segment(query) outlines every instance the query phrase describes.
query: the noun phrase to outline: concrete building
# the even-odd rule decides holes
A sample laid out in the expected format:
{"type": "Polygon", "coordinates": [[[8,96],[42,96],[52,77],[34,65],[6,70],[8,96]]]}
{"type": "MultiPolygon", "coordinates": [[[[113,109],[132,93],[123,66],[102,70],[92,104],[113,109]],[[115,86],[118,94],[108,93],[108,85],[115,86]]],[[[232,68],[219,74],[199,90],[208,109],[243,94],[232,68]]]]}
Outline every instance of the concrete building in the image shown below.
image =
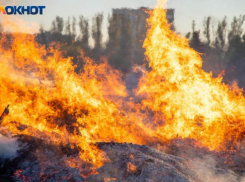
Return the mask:
{"type": "MultiPolygon", "coordinates": [[[[140,65],[143,63],[144,57],[143,42],[146,36],[147,28],[146,20],[149,16],[150,15],[146,12],[153,10],[145,7],[142,7],[138,9],[127,9],[129,8],[113,9],[112,12],[112,17],[116,17],[116,23],[115,21],[112,27],[113,28],[117,27],[117,29],[121,30],[121,37],[118,39],[128,41],[128,39],[123,37],[123,31],[125,31],[125,26],[124,28],[122,24],[124,18],[124,22],[125,24],[125,19],[131,23],[126,23],[127,25],[126,29],[127,33],[130,33],[130,42],[131,47],[130,48],[130,53],[126,56],[129,56],[129,59],[134,63],[140,65]]],[[[174,14],[175,10],[173,9],[167,9],[167,18],[169,23],[171,23],[171,29],[174,30],[174,14]]]]}
{"type": "MultiPolygon", "coordinates": [[[[115,15],[129,16],[130,18],[133,22],[133,24],[136,24],[136,20],[137,21],[139,16],[141,16],[142,17],[141,22],[143,24],[145,24],[145,21],[148,17],[147,11],[149,11],[153,10],[145,7],[142,7],[138,9],[127,9],[129,8],[114,9],[112,10],[112,14],[115,15]]],[[[174,16],[175,10],[173,9],[167,9],[167,18],[169,22],[169,23],[173,24],[174,22],[174,16]]]]}

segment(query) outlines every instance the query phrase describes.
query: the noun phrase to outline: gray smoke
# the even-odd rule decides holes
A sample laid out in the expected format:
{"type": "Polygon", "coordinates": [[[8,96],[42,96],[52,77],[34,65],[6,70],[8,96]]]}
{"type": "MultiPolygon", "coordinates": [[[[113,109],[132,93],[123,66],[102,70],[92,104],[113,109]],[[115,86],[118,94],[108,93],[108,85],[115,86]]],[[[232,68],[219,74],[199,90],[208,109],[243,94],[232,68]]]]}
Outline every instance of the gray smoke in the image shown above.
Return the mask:
{"type": "Polygon", "coordinates": [[[17,140],[14,138],[4,136],[0,134],[0,157],[1,159],[12,158],[16,156],[16,153],[19,148],[19,146],[17,140]]]}
{"type": "Polygon", "coordinates": [[[230,170],[226,169],[227,170],[218,167],[217,163],[213,157],[209,156],[205,156],[201,158],[196,158],[189,163],[192,169],[193,168],[198,174],[199,178],[203,180],[203,181],[222,182],[245,182],[245,178],[242,176],[237,175],[236,173],[230,170]]]}

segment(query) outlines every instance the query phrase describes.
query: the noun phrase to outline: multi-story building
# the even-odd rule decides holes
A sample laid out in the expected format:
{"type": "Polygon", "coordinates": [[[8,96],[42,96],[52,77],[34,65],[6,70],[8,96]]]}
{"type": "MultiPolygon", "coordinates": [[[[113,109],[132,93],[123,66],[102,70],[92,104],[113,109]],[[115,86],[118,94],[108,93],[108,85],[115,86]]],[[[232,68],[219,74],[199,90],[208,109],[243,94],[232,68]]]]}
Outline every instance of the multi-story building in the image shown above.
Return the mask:
{"type": "MultiPolygon", "coordinates": [[[[146,12],[153,10],[145,7],[142,7],[138,9],[131,9],[127,8],[115,9],[112,10],[113,15],[116,15],[129,16],[132,21],[132,24],[138,24],[135,22],[137,22],[140,15],[141,19],[140,22],[145,28],[145,24],[146,20],[149,16],[150,15],[146,12]]],[[[173,25],[174,23],[174,16],[175,10],[173,9],[167,9],[167,18],[169,23],[173,25]]]]}
{"type": "MultiPolygon", "coordinates": [[[[130,50],[127,55],[131,61],[135,64],[141,64],[143,63],[144,55],[144,51],[142,47],[143,43],[144,40],[146,36],[147,28],[146,20],[149,16],[149,11],[153,10],[145,7],[142,7],[138,9],[127,9],[129,8],[113,9],[112,12],[112,17],[114,17],[114,23],[111,23],[111,27],[110,27],[109,31],[113,32],[113,30],[117,29],[120,35],[113,33],[117,35],[111,36],[114,37],[118,36],[119,42],[120,40],[123,44],[127,44],[130,45],[130,50]]],[[[171,25],[171,29],[174,30],[174,14],[175,10],[173,9],[167,9],[167,17],[168,21],[171,25]]],[[[113,39],[111,42],[118,42],[113,39]]],[[[120,47],[120,49],[125,49],[121,47],[120,47]]]]}
{"type": "MultiPolygon", "coordinates": [[[[144,69],[144,63],[147,68],[147,63],[145,60],[144,52],[143,43],[145,39],[147,31],[147,25],[146,20],[149,16],[148,12],[153,9],[142,7],[138,9],[127,9],[129,8],[113,9],[112,14],[110,21],[109,28],[109,42],[111,45],[111,49],[115,51],[115,59],[111,60],[112,64],[117,65],[117,67],[127,73],[125,79],[126,86],[129,90],[133,90],[137,85],[140,74],[128,69],[137,68],[144,69]]],[[[171,29],[174,30],[174,9],[167,9],[167,17],[168,21],[171,25],[171,29]]]]}

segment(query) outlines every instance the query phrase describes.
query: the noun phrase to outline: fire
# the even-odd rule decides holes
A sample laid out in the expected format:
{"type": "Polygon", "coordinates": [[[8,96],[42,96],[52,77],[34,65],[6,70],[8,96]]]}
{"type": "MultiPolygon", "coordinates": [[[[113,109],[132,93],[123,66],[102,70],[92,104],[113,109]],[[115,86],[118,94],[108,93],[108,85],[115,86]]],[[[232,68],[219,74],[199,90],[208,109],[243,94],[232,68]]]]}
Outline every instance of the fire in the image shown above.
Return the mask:
{"type": "MultiPolygon", "coordinates": [[[[102,58],[101,63],[96,64],[81,52],[81,57],[85,63],[83,70],[78,74],[74,72],[75,67],[72,63],[72,58],[67,58],[59,51],[59,45],[54,45],[47,49],[35,41],[35,35],[22,33],[3,34],[0,40],[0,65],[1,69],[0,76],[0,111],[2,111],[9,105],[9,114],[0,125],[7,128],[13,134],[24,134],[33,136],[43,139],[56,145],[67,144],[80,148],[80,159],[93,164],[97,167],[103,164],[104,158],[102,152],[95,146],[96,142],[129,142],[137,144],[146,144],[150,142],[170,140],[176,138],[193,138],[211,149],[219,149],[227,142],[231,142],[241,139],[245,129],[244,125],[245,115],[245,99],[241,90],[236,87],[233,91],[226,85],[222,83],[222,77],[213,78],[211,74],[202,71],[202,61],[200,55],[188,46],[188,40],[172,32],[166,18],[166,13],[161,5],[166,2],[162,0],[152,13],[148,21],[150,27],[144,45],[149,63],[152,70],[148,72],[144,70],[144,78],[141,79],[137,94],[144,97],[142,105],[136,104],[132,101],[125,102],[127,92],[119,72],[111,68],[106,62],[106,58],[102,58]],[[148,110],[154,111],[154,117],[147,117],[148,110]]],[[[128,163],[129,171],[135,171],[137,167],[128,163]]],[[[73,167],[78,166],[74,163],[65,162],[73,167]]],[[[17,26],[11,22],[10,27],[17,26]]]]}
{"type": "Polygon", "coordinates": [[[220,149],[226,143],[235,141],[241,139],[245,130],[244,124],[245,116],[245,100],[241,90],[230,90],[228,86],[222,83],[222,77],[217,78],[213,78],[211,73],[207,73],[202,70],[202,61],[199,53],[190,48],[188,44],[188,40],[172,32],[166,18],[166,13],[163,9],[163,5],[167,1],[160,1],[158,5],[151,14],[148,23],[150,27],[147,34],[147,37],[143,45],[146,50],[145,54],[149,60],[149,64],[152,70],[146,74],[145,78],[141,80],[140,86],[137,92],[140,95],[144,95],[143,106],[156,112],[155,122],[160,120],[164,120],[164,124],[158,125],[157,130],[158,135],[163,139],[168,140],[176,138],[192,138],[200,142],[211,149],[220,149]]]}
{"type": "Polygon", "coordinates": [[[104,178],[104,182],[117,181],[117,178],[113,178],[107,177],[108,178],[104,178]]]}
{"type": "Polygon", "coordinates": [[[127,171],[131,173],[137,172],[136,171],[137,169],[135,165],[130,162],[128,162],[127,165],[127,171]]]}
{"type": "Polygon", "coordinates": [[[8,104],[10,113],[1,124],[14,134],[25,134],[41,138],[58,145],[68,143],[78,146],[81,150],[80,155],[82,159],[92,163],[96,166],[100,166],[103,161],[103,155],[99,155],[100,152],[94,144],[101,141],[107,141],[140,143],[144,143],[145,138],[147,131],[143,131],[144,127],[139,118],[135,114],[127,113],[122,110],[123,106],[123,100],[127,93],[118,71],[114,70],[107,64],[105,59],[101,59],[101,64],[97,65],[90,58],[85,57],[81,51],[81,57],[85,63],[83,71],[79,74],[75,73],[71,58],[65,58],[58,50],[58,44],[46,50],[44,46],[38,44],[35,40],[35,35],[20,33],[12,33],[11,36],[7,34],[1,38],[0,46],[0,63],[1,69],[0,78],[1,82],[0,89],[0,109],[2,112],[8,104]]]}

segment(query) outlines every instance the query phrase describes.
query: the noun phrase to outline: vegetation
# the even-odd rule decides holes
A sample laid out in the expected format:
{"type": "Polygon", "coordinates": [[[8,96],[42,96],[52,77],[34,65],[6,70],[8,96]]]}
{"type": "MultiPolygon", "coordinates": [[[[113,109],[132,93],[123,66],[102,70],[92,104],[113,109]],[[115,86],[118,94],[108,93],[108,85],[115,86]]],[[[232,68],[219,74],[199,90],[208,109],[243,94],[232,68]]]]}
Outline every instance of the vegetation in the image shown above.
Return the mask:
{"type": "MultiPolygon", "coordinates": [[[[132,22],[132,17],[128,15],[113,14],[108,17],[108,40],[103,44],[102,39],[103,35],[102,30],[102,24],[105,20],[103,13],[97,13],[92,20],[92,25],[90,25],[88,19],[83,16],[79,16],[78,20],[74,17],[65,20],[58,16],[52,22],[50,30],[46,31],[41,27],[37,38],[40,43],[45,45],[47,48],[54,42],[58,42],[65,56],[73,57],[73,61],[77,66],[75,71],[79,72],[83,66],[83,60],[79,56],[80,51],[83,50],[86,54],[93,58],[96,62],[100,62],[100,57],[106,56],[110,65],[124,73],[124,75],[132,71],[134,65],[138,65],[148,67],[144,57],[144,50],[142,46],[146,33],[145,18],[140,12],[132,22]],[[77,32],[75,27],[79,27],[79,31],[77,32]],[[94,44],[94,46],[91,46],[91,39],[94,44]]],[[[185,35],[189,39],[191,47],[201,53],[203,60],[203,68],[205,71],[212,72],[214,76],[218,76],[224,69],[225,71],[224,82],[229,83],[237,81],[240,87],[245,87],[245,37],[244,26],[245,16],[241,16],[237,17],[234,17],[229,27],[226,16],[220,21],[215,23],[212,17],[204,18],[203,25],[203,32],[197,29],[194,20],[192,26],[192,31],[185,35]]],[[[0,32],[3,31],[0,25],[0,32]]]]}
{"type": "Polygon", "coordinates": [[[225,70],[224,81],[231,84],[231,82],[236,81],[239,85],[241,87],[245,88],[245,73],[244,75],[245,67],[245,37],[244,26],[245,16],[241,16],[237,17],[234,17],[231,23],[230,30],[228,28],[227,18],[225,16],[221,22],[220,20],[216,26],[212,25],[212,17],[205,18],[203,23],[204,27],[203,36],[204,34],[204,40],[201,40],[200,35],[200,31],[195,31],[195,22],[193,22],[193,26],[192,31],[185,36],[190,39],[190,43],[191,47],[201,53],[203,58],[203,66],[204,70],[213,72],[214,76],[218,76],[223,70],[225,70]],[[212,26],[214,31],[212,32],[212,26]]]}

